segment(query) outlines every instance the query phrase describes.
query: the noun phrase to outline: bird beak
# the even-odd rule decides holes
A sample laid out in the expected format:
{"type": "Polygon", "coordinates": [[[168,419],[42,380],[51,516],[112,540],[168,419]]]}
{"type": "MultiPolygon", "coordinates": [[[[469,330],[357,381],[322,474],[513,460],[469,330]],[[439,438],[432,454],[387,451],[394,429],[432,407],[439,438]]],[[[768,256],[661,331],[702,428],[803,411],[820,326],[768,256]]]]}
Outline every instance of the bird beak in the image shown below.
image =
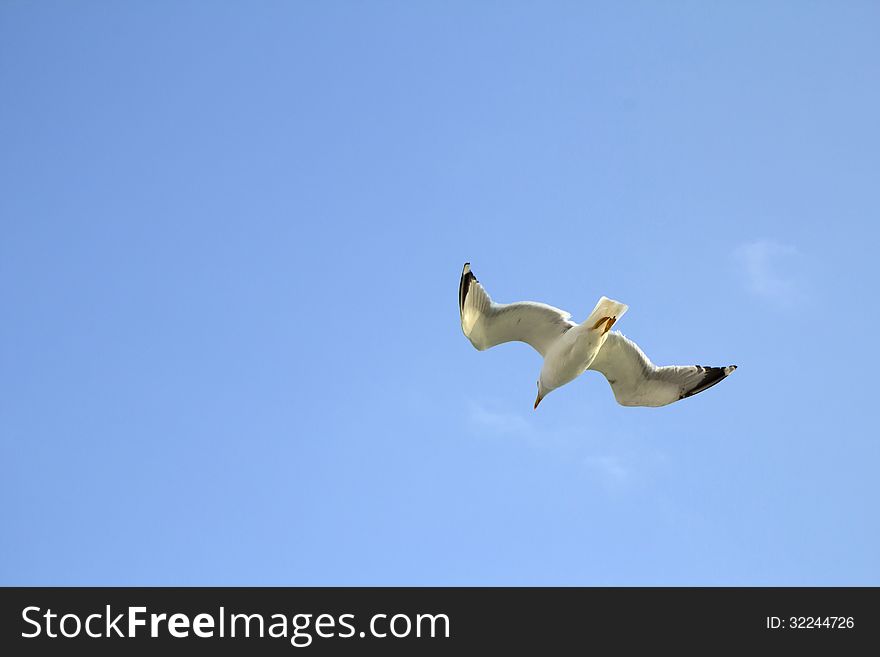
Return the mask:
{"type": "Polygon", "coordinates": [[[538,405],[539,405],[543,398],[539,392],[534,404],[534,409],[537,409],[538,405]]]}

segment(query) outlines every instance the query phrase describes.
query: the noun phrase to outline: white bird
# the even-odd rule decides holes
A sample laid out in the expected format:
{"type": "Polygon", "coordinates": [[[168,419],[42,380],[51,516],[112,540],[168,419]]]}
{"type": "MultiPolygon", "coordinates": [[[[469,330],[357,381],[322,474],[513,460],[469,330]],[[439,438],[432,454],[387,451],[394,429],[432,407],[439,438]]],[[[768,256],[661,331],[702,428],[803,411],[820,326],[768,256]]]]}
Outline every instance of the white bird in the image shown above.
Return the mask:
{"type": "Polygon", "coordinates": [[[573,380],[588,369],[601,372],[607,379],[618,403],[624,406],[660,407],[702,392],[725,378],[736,369],[735,365],[724,367],[696,366],[673,366],[659,367],[653,364],[637,345],[617,331],[609,331],[628,309],[627,305],[602,296],[587,319],[581,325],[571,321],[569,313],[545,304],[531,301],[503,304],[493,302],[466,262],[461,275],[459,294],[461,326],[464,334],[477,349],[481,351],[505,342],[520,341],[531,345],[545,359],[537,383],[538,391],[534,409],[553,390],[573,380]]]}

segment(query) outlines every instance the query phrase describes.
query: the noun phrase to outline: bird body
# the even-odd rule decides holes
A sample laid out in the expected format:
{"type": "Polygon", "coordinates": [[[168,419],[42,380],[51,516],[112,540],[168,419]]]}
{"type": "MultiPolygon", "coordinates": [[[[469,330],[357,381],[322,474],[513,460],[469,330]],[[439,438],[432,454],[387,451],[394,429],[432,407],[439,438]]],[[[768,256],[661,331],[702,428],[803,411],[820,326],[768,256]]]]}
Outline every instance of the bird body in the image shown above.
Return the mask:
{"type": "Polygon", "coordinates": [[[608,338],[610,326],[625,313],[628,307],[624,304],[602,296],[590,316],[582,324],[576,324],[552,343],[546,354],[539,379],[547,390],[555,389],[575,379],[588,369],[608,338]]]}
{"type": "Polygon", "coordinates": [[[466,263],[463,268],[459,290],[460,316],[463,333],[479,351],[510,341],[521,341],[531,345],[545,358],[537,383],[538,393],[534,407],[551,391],[570,382],[589,369],[601,372],[609,382],[619,404],[626,406],[663,406],[705,390],[729,375],[737,367],[682,366],[656,367],[636,344],[611,328],[628,309],[627,305],[602,296],[583,324],[572,322],[570,313],[542,303],[528,301],[506,304],[494,303],[466,263]]]}

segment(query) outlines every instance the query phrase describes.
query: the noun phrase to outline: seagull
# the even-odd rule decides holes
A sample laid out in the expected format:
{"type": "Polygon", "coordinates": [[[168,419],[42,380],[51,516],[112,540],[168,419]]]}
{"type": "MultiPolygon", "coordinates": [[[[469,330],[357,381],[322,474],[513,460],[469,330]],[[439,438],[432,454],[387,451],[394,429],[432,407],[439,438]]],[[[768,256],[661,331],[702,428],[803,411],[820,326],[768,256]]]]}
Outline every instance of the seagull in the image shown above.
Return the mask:
{"type": "Polygon", "coordinates": [[[697,394],[713,386],[731,374],[737,366],[717,367],[692,365],[659,367],[653,364],[638,345],[619,332],[610,330],[629,308],[626,304],[602,296],[587,319],[581,325],[572,321],[570,313],[543,303],[529,301],[504,304],[494,302],[472,272],[469,263],[465,263],[460,280],[459,295],[461,327],[464,334],[479,351],[510,341],[526,342],[545,359],[537,383],[538,390],[534,408],[552,391],[570,382],[589,369],[602,373],[608,381],[617,402],[624,406],[660,407],[697,394]]]}

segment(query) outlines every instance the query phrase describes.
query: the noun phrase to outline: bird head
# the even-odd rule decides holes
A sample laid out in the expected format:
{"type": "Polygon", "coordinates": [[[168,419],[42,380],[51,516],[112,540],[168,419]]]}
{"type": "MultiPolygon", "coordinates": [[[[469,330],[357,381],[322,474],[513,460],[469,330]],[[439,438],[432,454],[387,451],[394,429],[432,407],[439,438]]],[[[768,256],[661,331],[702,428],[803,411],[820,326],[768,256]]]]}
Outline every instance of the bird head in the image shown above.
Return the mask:
{"type": "Polygon", "coordinates": [[[538,392],[537,397],[534,404],[534,409],[536,409],[546,394],[550,392],[550,389],[546,388],[543,384],[540,378],[537,383],[538,392]]]}

